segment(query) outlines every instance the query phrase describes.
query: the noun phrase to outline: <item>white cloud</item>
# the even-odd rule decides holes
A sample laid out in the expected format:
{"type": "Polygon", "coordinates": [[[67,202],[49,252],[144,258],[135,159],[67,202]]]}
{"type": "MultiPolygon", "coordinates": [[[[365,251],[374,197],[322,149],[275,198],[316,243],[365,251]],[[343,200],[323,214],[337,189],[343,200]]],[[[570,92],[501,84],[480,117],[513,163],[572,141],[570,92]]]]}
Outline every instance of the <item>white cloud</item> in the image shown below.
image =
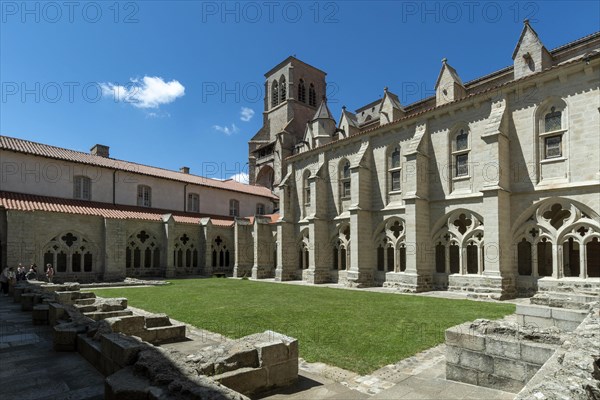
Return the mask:
{"type": "Polygon", "coordinates": [[[250,183],[249,182],[249,176],[248,174],[244,172],[241,172],[234,175],[229,178],[230,179],[234,180],[234,181],[246,184],[250,183]]]}
{"type": "Polygon", "coordinates": [[[222,133],[228,136],[239,132],[239,128],[234,124],[231,124],[231,127],[226,126],[214,125],[213,128],[217,131],[222,133]]]}
{"type": "Polygon", "coordinates": [[[144,76],[141,80],[137,79],[130,79],[130,83],[125,86],[112,83],[101,83],[100,86],[105,97],[112,97],[117,102],[122,102],[131,103],[134,107],[147,109],[148,108],[157,108],[161,105],[171,103],[185,94],[185,87],[177,80],[166,82],[160,77],[154,77],[144,76]]]}
{"type": "Polygon", "coordinates": [[[250,121],[253,117],[255,113],[256,112],[252,109],[247,107],[242,107],[240,113],[240,119],[245,122],[246,122],[250,121]]]}

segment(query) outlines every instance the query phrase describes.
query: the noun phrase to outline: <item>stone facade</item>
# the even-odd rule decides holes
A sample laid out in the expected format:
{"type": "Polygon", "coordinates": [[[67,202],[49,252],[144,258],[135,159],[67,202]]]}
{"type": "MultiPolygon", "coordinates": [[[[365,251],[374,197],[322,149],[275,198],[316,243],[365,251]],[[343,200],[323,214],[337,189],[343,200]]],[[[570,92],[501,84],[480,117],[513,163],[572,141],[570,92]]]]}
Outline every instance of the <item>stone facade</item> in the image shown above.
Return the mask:
{"type": "Polygon", "coordinates": [[[259,176],[261,171],[256,152],[258,141],[295,140],[278,160],[273,181],[279,195],[280,218],[271,229],[277,236],[277,266],[274,273],[253,275],[284,280],[300,279],[313,283],[336,282],[351,286],[387,285],[404,291],[455,290],[482,297],[504,298],[533,294],[544,281],[600,286],[600,178],[599,119],[600,101],[600,34],[596,33],[548,52],[527,20],[513,55],[514,65],[465,84],[445,58],[436,85],[436,96],[405,106],[386,88],[381,99],[350,113],[344,107],[337,125],[323,97],[312,117],[298,113],[298,80],[287,78],[286,101],[273,104],[273,77],[285,76],[287,69],[317,72],[291,57],[266,74],[265,125],[250,143],[250,161],[259,176]],[[287,111],[287,123],[275,115],[287,111]]]}

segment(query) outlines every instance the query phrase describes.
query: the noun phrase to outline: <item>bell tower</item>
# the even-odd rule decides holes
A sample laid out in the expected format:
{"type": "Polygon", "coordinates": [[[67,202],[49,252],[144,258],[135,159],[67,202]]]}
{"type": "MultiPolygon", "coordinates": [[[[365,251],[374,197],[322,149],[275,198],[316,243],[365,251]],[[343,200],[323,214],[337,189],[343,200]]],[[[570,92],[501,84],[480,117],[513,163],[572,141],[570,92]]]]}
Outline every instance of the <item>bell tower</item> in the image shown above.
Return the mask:
{"type": "Polygon", "coordinates": [[[320,104],[320,99],[326,95],[326,73],[294,57],[290,56],[266,73],[263,119],[263,126],[249,142],[249,184],[256,184],[268,187],[274,190],[284,177],[286,168],[285,159],[293,154],[294,148],[303,138],[307,123],[312,120],[320,104]]]}

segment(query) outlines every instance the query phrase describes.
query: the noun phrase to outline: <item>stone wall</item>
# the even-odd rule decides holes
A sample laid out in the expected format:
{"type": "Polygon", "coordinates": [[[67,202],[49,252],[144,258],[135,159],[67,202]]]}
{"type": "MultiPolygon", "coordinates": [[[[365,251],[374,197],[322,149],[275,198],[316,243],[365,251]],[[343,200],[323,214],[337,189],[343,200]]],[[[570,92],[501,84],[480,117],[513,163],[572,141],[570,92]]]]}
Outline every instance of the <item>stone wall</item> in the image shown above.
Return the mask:
{"type": "Polygon", "coordinates": [[[446,330],[446,379],[517,393],[552,355],[563,339],[557,331],[547,330],[539,330],[510,323],[481,320],[477,320],[472,323],[465,323],[446,330]]]}

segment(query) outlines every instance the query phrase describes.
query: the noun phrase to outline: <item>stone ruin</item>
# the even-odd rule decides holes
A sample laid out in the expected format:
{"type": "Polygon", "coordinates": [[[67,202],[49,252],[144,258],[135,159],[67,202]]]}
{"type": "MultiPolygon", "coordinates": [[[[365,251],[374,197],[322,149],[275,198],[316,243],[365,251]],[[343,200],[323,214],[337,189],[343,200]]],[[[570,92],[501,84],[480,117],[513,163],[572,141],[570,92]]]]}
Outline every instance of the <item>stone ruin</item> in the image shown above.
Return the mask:
{"type": "Polygon", "coordinates": [[[14,302],[21,304],[22,311],[32,311],[32,324],[50,324],[53,328],[53,346],[55,351],[77,351],[106,377],[105,386],[105,399],[248,399],[247,396],[296,383],[298,376],[298,343],[296,339],[271,331],[251,335],[235,340],[226,340],[209,345],[200,341],[194,342],[186,336],[187,326],[173,321],[165,314],[139,314],[128,308],[127,298],[99,298],[92,292],[81,292],[79,283],[50,284],[42,282],[19,282],[12,290],[14,302]],[[185,352],[160,345],[188,341],[185,352]]]}
{"type": "Polygon", "coordinates": [[[481,320],[459,325],[446,330],[446,379],[513,392],[519,400],[568,399],[600,399],[600,303],[598,293],[587,291],[574,292],[564,291],[544,291],[532,297],[529,304],[517,304],[516,321],[506,320],[497,321],[481,320]]]}

